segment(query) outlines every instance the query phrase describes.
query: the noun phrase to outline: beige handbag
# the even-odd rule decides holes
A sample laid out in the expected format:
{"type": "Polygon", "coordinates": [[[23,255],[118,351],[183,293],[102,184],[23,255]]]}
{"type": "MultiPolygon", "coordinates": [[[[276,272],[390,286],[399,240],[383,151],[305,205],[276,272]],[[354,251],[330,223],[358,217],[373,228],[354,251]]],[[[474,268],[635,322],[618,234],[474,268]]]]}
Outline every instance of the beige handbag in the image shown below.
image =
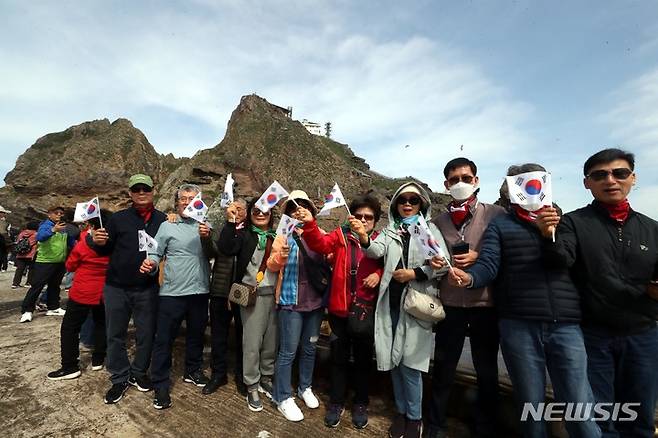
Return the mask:
{"type": "Polygon", "coordinates": [[[411,315],[420,320],[433,323],[439,322],[445,318],[445,312],[441,302],[438,297],[422,293],[408,286],[403,306],[403,309],[411,315]]]}
{"type": "Polygon", "coordinates": [[[254,305],[256,301],[258,284],[263,280],[266,268],[267,259],[271,251],[272,244],[272,240],[268,239],[264,256],[256,276],[256,286],[249,285],[244,283],[232,283],[229,293],[228,300],[241,306],[248,307],[254,305]]]}

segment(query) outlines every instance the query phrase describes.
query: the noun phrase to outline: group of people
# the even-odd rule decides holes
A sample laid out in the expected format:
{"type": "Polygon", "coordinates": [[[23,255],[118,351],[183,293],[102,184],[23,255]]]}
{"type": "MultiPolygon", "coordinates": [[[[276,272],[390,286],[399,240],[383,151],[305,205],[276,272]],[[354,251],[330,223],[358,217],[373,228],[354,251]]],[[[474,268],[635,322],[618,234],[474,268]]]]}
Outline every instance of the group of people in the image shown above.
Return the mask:
{"type": "MultiPolygon", "coordinates": [[[[391,196],[386,227],[376,229],[383,212],[379,199],[368,193],[350,200],[348,221],[334,230],[323,231],[316,222],[317,209],[304,191],[294,189],[282,206],[282,212],[300,222],[290,234],[276,235],[273,210],[262,211],[256,202],[237,199],[226,208],[226,223],[211,227],[183,214],[201,188],[185,183],[175,193],[177,214],[167,216],[153,207],[154,183],[148,175],[134,174],[127,183],[133,206],[113,214],[102,229],[93,219],[74,246],[59,220],[60,209],[53,209],[37,231],[38,253],[32,286],[26,295],[21,322],[30,322],[38,291],[48,285],[50,310],[59,310],[59,282],[65,271],[76,271],[61,329],[61,367],[47,376],[54,381],[80,376],[78,337],[85,318],[92,313],[95,327],[92,369],[108,368],[112,384],[105,396],[106,404],[118,403],[130,385],[144,392],[154,390],[153,406],[158,410],[171,407],[172,349],[181,325],[185,321],[185,361],[183,379],[210,395],[228,382],[227,362],[229,330],[233,321],[235,341],[235,384],[252,412],[263,410],[263,397],[270,398],[288,421],[304,420],[303,408],[316,409],[321,405],[313,389],[316,347],[325,313],[330,326],[331,383],[324,425],[337,428],[348,404],[354,428],[368,425],[369,379],[374,357],[378,371],[390,371],[396,411],[388,432],[392,438],[447,437],[447,406],[465,339],[469,337],[478,393],[474,409],[474,437],[501,436],[497,425],[499,344],[520,412],[529,404],[535,409],[545,402],[547,372],[556,402],[586,406],[582,416],[564,421],[571,437],[653,437],[658,383],[658,223],[631,208],[627,198],[635,179],[633,154],[617,149],[606,149],[591,156],[584,165],[584,184],[594,197],[592,204],[564,215],[551,204],[531,212],[509,202],[507,187],[501,187],[502,206],[478,201],[479,181],[476,164],[467,158],[455,158],[444,166],[445,186],[452,198],[447,210],[433,219],[430,194],[416,182],[405,183],[391,196]],[[412,293],[439,298],[446,318],[435,324],[409,313],[407,300],[412,293]],[[429,258],[410,231],[421,220],[426,222],[441,254],[429,258]],[[210,320],[211,377],[203,373],[204,332],[210,320]],[[125,341],[131,316],[135,327],[136,346],[133,361],[129,359],[125,341]],[[618,403],[632,403],[634,416],[630,421],[617,421],[618,403]],[[423,374],[431,370],[431,398],[423,405],[423,374]],[[156,240],[147,250],[140,246],[140,232],[156,240]],[[297,387],[293,388],[293,361],[298,360],[297,387]],[[348,403],[348,386],[355,393],[348,403]]],[[[525,437],[546,437],[546,422],[532,416],[520,422],[525,437]]],[[[546,169],[530,163],[508,168],[508,177],[546,169]]]]}

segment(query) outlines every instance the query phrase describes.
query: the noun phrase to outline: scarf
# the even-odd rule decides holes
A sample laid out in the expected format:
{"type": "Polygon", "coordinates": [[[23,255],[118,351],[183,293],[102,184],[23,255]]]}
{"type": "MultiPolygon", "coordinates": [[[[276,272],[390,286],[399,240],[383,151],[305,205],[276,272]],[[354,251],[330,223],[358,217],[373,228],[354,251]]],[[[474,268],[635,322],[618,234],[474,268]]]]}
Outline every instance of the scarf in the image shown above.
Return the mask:
{"type": "Polygon", "coordinates": [[[249,230],[258,235],[258,250],[262,250],[266,248],[267,242],[268,237],[271,237],[273,240],[276,236],[276,231],[271,229],[267,230],[263,230],[258,227],[251,225],[249,230]]]}
{"type": "Polygon", "coordinates": [[[412,216],[401,218],[396,216],[394,220],[394,226],[398,231],[403,233],[407,233],[408,227],[417,223],[419,219],[419,215],[417,214],[412,216]]]}
{"type": "Polygon", "coordinates": [[[629,199],[625,199],[618,204],[614,205],[609,204],[601,203],[600,204],[608,213],[612,219],[621,224],[624,224],[627,219],[630,212],[630,204],[628,200],[629,199]]]}
{"type": "Polygon", "coordinates": [[[137,212],[144,221],[144,223],[148,223],[150,221],[152,214],[154,210],[154,206],[152,202],[146,206],[142,207],[136,207],[138,206],[133,207],[135,208],[137,212]]]}
{"type": "Polygon", "coordinates": [[[528,211],[516,204],[511,204],[512,208],[518,218],[524,221],[534,224],[536,220],[537,214],[545,208],[543,207],[534,211],[528,211]]]}
{"type": "Polygon", "coordinates": [[[477,201],[477,197],[473,195],[458,205],[456,205],[456,201],[453,200],[448,206],[448,210],[452,221],[456,228],[460,228],[469,217],[472,216],[471,209],[476,205],[477,201]]]}

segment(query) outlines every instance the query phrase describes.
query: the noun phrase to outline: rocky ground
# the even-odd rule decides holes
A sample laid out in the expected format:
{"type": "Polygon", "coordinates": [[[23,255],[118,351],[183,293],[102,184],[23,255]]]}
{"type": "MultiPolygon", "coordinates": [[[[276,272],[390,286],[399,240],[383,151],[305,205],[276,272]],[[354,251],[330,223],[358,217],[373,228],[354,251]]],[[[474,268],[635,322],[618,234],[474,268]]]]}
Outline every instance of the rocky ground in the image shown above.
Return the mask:
{"type": "MultiPolygon", "coordinates": [[[[173,408],[162,411],[155,410],[152,405],[152,393],[142,393],[130,388],[122,401],[115,405],[104,405],[103,396],[109,385],[109,377],[106,371],[90,371],[90,353],[81,352],[82,376],[73,380],[53,382],[46,379],[46,373],[59,367],[59,329],[62,317],[46,317],[43,313],[37,314],[32,323],[19,324],[20,308],[26,289],[10,289],[13,270],[11,264],[9,272],[0,272],[0,435],[10,437],[50,436],[93,437],[97,436],[126,437],[158,436],[167,437],[302,437],[381,437],[386,435],[392,410],[392,396],[387,375],[373,370],[373,394],[370,410],[370,423],[365,430],[356,430],[351,425],[349,413],[345,414],[339,428],[329,429],[323,425],[324,406],[327,401],[327,370],[326,351],[320,351],[317,369],[316,389],[322,403],[318,410],[302,409],[306,418],[300,423],[289,423],[269,404],[259,413],[249,412],[245,399],[238,394],[232,382],[210,396],[203,396],[198,388],[182,382],[182,338],[175,345],[172,397],[173,408]]],[[[468,436],[465,426],[454,420],[451,424],[452,437],[468,436]]],[[[209,357],[206,350],[206,364],[209,357]]]]}

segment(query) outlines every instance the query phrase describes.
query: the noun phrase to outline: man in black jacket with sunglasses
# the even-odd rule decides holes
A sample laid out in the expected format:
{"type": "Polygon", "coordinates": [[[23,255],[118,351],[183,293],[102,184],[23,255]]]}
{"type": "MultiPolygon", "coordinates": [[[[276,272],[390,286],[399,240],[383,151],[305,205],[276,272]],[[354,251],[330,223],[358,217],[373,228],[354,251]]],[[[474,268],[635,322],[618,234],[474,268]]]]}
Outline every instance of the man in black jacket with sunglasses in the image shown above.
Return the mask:
{"type": "Polygon", "coordinates": [[[88,244],[101,255],[111,255],[103,295],[106,313],[107,353],[107,369],[110,373],[112,385],[105,397],[105,403],[110,404],[117,403],[122,397],[129,385],[135,386],[139,391],[146,392],[151,390],[152,386],[147,373],[150,363],[153,343],[158,292],[157,277],[139,271],[147,253],[139,248],[139,232],[144,231],[152,237],[156,235],[161,223],[166,220],[165,214],[153,207],[153,181],[148,175],[137,174],[130,177],[128,185],[132,206],[114,214],[105,227],[94,231],[93,238],[88,235],[88,244]],[[126,348],[127,331],[131,315],[135,326],[136,350],[132,364],[129,360],[126,348]]]}
{"type": "Polygon", "coordinates": [[[608,403],[608,412],[614,412],[613,403],[635,403],[629,407],[637,413],[637,418],[631,421],[617,421],[613,418],[598,423],[605,437],[653,437],[658,386],[658,327],[656,323],[658,314],[658,223],[650,218],[631,209],[627,197],[636,180],[633,154],[617,149],[606,149],[591,156],[584,164],[584,185],[593,195],[594,201],[589,205],[560,217],[554,209],[547,209],[538,215],[537,224],[546,239],[551,239],[555,229],[556,242],[545,244],[545,255],[550,261],[570,266],[573,279],[582,296],[583,316],[582,324],[588,359],[588,376],[597,403],[608,403]]]}

